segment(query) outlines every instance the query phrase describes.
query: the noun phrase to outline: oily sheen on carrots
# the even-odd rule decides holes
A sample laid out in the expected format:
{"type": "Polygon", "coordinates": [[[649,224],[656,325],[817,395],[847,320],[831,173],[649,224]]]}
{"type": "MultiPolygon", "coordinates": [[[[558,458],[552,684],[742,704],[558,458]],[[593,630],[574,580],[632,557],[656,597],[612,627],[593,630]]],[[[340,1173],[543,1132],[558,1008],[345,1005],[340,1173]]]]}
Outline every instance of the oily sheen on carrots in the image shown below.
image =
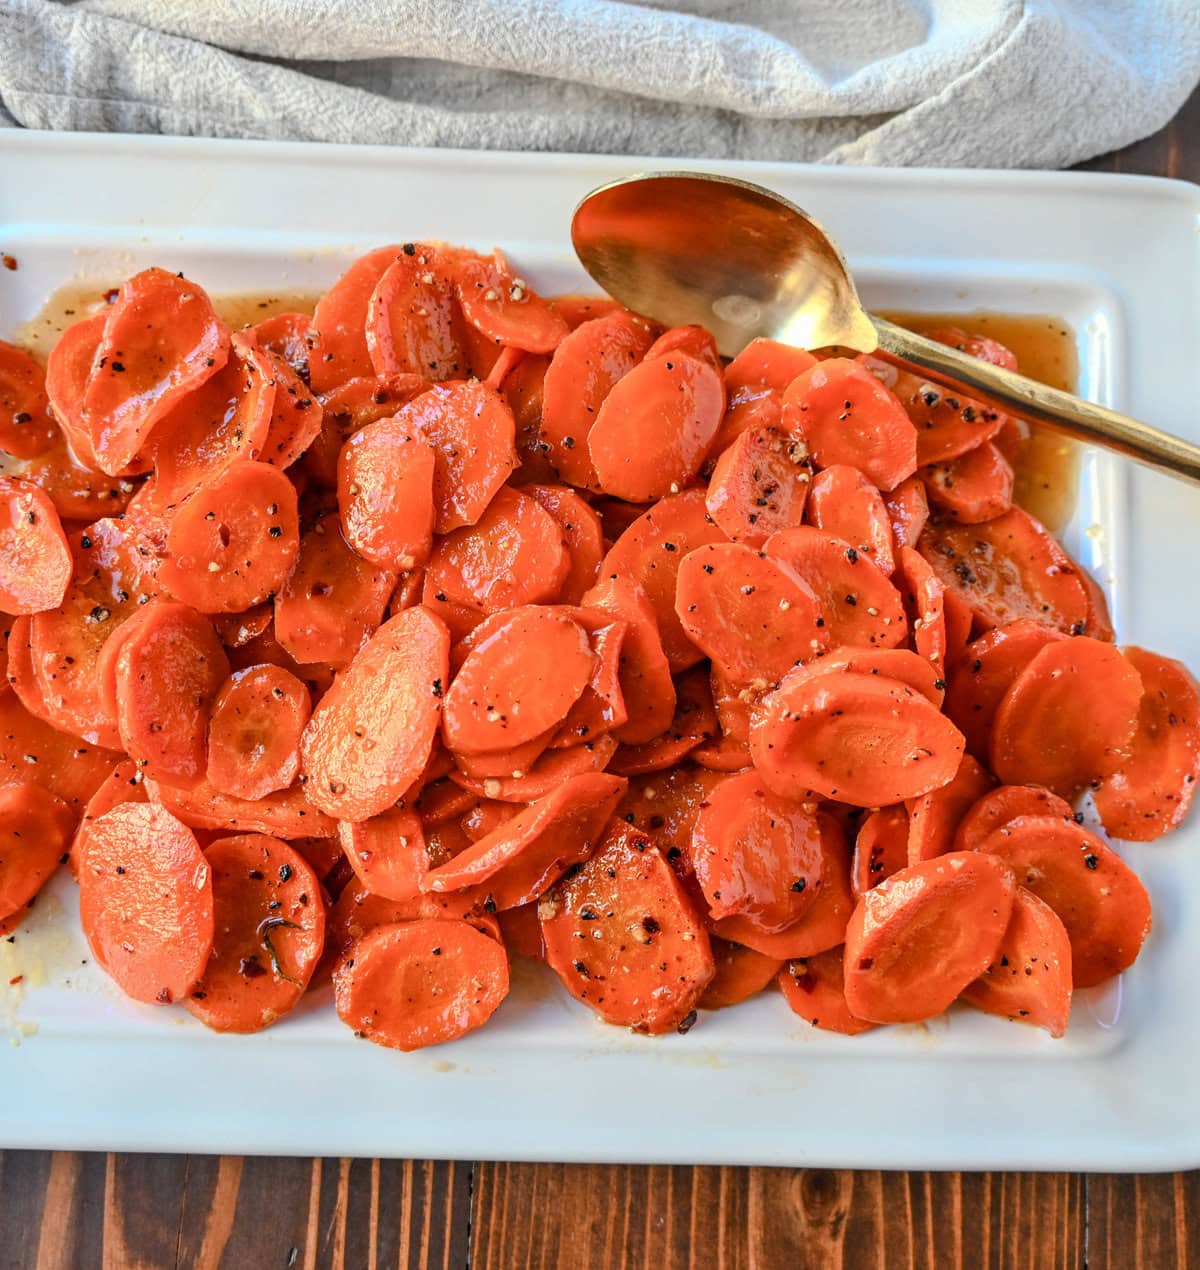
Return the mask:
{"type": "MultiPolygon", "coordinates": [[[[0,928],[13,932],[59,864],[69,860],[93,957],[134,1000],[183,1006],[216,1032],[257,1032],[319,992],[356,1036],[401,1051],[452,1041],[483,1025],[506,999],[512,954],[538,959],[599,1019],[649,1035],[679,1032],[776,984],[794,1019],[848,1035],[932,1016],[956,1003],[1063,1034],[1073,994],[1131,966],[1151,928],[1151,897],[1102,832],[1148,842],[1183,822],[1200,772],[1200,688],[1179,662],[1115,644],[1101,589],[1014,497],[1010,420],[881,362],[756,340],[728,363],[702,326],[666,330],[606,299],[541,297],[510,260],[437,243],[397,242],[358,259],[315,305],[232,332],[198,283],[162,268],[133,275],[64,333],[45,366],[21,347],[0,343],[0,603],[7,616],[0,712],[0,928]]],[[[948,328],[936,337],[1004,366],[1016,360],[996,342],[948,328]]]]}

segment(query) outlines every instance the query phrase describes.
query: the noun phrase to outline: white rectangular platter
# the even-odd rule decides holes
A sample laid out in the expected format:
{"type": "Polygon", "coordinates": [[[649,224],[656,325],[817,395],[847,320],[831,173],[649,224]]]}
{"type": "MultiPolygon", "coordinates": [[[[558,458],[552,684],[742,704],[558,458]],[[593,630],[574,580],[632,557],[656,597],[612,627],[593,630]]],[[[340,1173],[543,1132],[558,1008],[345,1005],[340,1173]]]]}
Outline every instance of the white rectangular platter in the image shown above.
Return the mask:
{"type": "MultiPolygon", "coordinates": [[[[534,967],[517,966],[512,995],[488,1027],[452,1045],[404,1056],[355,1040],[320,999],[256,1037],[214,1036],[179,1010],[142,1007],[121,998],[92,964],[74,919],[71,882],[59,877],[13,945],[0,942],[0,1146],[16,1147],[933,1168],[1167,1169],[1200,1165],[1200,1105],[1195,1056],[1200,1050],[1200,822],[1161,844],[1124,849],[1152,892],[1156,926],[1141,958],[1122,983],[1079,1003],[1065,1040],[963,1010],[927,1026],[885,1029],[854,1039],[813,1031],[772,994],[702,1019],[688,1035],[646,1039],[598,1024],[534,967]]],[[[185,272],[214,292],[326,287],[355,252],[387,242],[431,237],[506,250],[544,290],[580,290],[586,280],[571,255],[567,230],[574,204],[595,185],[643,168],[708,167],[769,185],[816,214],[844,246],[871,306],[1060,314],[1077,331],[1083,393],[1200,440],[1194,373],[1200,349],[1200,190],[1180,183],[1093,175],[883,170],[40,134],[0,133],[0,247],[20,268],[0,271],[0,336],[36,314],[51,291],[68,281],[110,282],[150,263],[185,272]]],[[[1120,637],[1200,665],[1200,492],[1098,455],[1088,455],[1068,544],[1109,588],[1120,637]]]]}

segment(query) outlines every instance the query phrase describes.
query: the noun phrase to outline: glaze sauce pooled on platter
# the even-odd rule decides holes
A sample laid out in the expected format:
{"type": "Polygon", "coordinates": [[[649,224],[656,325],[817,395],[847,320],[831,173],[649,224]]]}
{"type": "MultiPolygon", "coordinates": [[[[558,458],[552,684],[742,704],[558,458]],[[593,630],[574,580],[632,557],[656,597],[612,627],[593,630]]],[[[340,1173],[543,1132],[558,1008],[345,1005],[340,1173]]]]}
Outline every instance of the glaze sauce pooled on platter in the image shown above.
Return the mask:
{"type": "MultiPolygon", "coordinates": [[[[1046,315],[1010,315],[988,311],[931,314],[922,312],[884,311],[881,316],[920,335],[949,326],[999,341],[1016,355],[1019,372],[1046,385],[1070,392],[1077,390],[1078,363],[1074,333],[1062,319],[1046,315]]],[[[1077,499],[1079,444],[1033,423],[1015,465],[1015,501],[1043,522],[1052,531],[1059,534],[1070,520],[1077,499]]]]}

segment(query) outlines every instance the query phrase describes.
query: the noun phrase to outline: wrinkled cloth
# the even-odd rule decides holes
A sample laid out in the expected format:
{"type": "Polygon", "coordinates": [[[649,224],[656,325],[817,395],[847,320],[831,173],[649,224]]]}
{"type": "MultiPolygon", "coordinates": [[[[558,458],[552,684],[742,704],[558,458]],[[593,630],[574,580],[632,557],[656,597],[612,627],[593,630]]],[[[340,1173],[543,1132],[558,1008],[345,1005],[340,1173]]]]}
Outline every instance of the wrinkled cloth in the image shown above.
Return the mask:
{"type": "Polygon", "coordinates": [[[1121,146],[1164,126],[1200,79],[1200,4],[1195,0],[697,0],[304,0],[0,0],[0,121],[8,126],[518,150],[547,150],[902,165],[1057,167],[1121,146]]]}

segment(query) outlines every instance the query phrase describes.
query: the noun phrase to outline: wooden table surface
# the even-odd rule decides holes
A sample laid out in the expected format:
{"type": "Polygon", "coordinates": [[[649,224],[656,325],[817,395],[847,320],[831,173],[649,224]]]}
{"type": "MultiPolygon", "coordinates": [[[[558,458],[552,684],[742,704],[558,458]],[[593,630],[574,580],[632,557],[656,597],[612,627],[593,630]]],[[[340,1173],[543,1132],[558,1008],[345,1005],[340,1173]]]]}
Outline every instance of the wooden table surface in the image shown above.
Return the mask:
{"type": "MultiPolygon", "coordinates": [[[[0,1152],[0,1270],[211,1268],[242,1270],[384,1267],[595,1268],[807,1270],[811,1267],[962,1267],[966,1270],[1084,1270],[1159,1270],[1200,1266],[1200,1172],[1173,1175],[885,1173],[808,1169],[594,1166],[31,1152],[0,1152]]],[[[1200,90],[1167,129],[1137,144],[1084,165],[1090,169],[1172,176],[1200,182],[1200,90]]]]}

